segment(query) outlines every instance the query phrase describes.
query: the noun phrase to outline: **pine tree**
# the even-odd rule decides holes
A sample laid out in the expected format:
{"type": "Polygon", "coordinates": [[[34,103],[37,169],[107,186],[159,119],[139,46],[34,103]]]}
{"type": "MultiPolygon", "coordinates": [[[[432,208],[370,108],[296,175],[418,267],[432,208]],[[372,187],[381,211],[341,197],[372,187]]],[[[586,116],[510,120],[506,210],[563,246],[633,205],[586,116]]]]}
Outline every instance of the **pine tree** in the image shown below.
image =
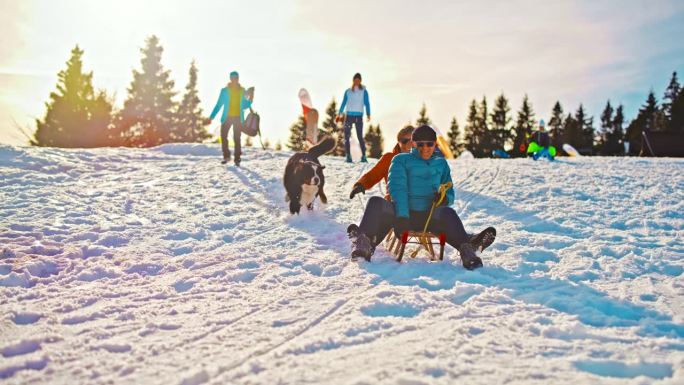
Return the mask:
{"type": "Polygon", "coordinates": [[[571,113],[569,113],[564,120],[563,129],[563,142],[571,145],[574,147],[579,147],[579,143],[581,142],[581,128],[579,123],[571,113]]]}
{"type": "Polygon", "coordinates": [[[628,126],[625,138],[629,143],[629,155],[637,155],[642,151],[641,147],[642,133],[645,131],[651,131],[657,129],[656,124],[658,120],[658,116],[659,110],[657,101],[652,89],[647,98],[646,103],[639,111],[636,118],[628,126]]]}
{"type": "Polygon", "coordinates": [[[458,156],[462,152],[464,145],[460,140],[460,131],[458,123],[456,117],[453,117],[451,122],[449,131],[447,134],[448,138],[449,146],[454,156],[458,156]]]}
{"type": "Polygon", "coordinates": [[[253,147],[253,142],[252,137],[248,136],[249,135],[244,135],[245,139],[244,142],[244,146],[249,148],[253,147]]]}
{"type": "Polygon", "coordinates": [[[664,116],[667,121],[667,129],[673,129],[670,123],[672,120],[673,112],[673,108],[674,104],[678,97],[681,91],[681,87],[678,81],[677,76],[677,72],[673,72],[672,77],[663,97],[662,109],[664,116]]]}
{"type": "Polygon", "coordinates": [[[286,147],[293,151],[303,151],[304,147],[306,128],[306,122],[304,118],[304,115],[300,115],[297,121],[290,128],[290,136],[286,145],[286,147]]]}
{"type": "Polygon", "coordinates": [[[651,91],[647,99],[646,104],[644,108],[644,114],[646,117],[645,124],[645,131],[652,131],[657,130],[657,114],[659,110],[658,103],[653,91],[651,91]]]}
{"type": "Polygon", "coordinates": [[[498,149],[503,150],[507,141],[511,138],[510,125],[512,119],[509,115],[510,111],[509,103],[503,92],[495,101],[495,106],[490,116],[491,120],[490,137],[491,137],[490,142],[492,145],[492,150],[498,149]]]}
{"type": "Polygon", "coordinates": [[[575,114],[573,124],[569,125],[566,125],[565,129],[566,137],[566,143],[570,144],[583,154],[590,154],[593,150],[593,117],[587,117],[587,115],[582,104],[581,103],[575,114]]]}
{"type": "Polygon", "coordinates": [[[265,138],[263,141],[263,146],[267,149],[271,148],[271,144],[268,138],[265,138]]]}
{"type": "Polygon", "coordinates": [[[469,109],[468,115],[466,119],[466,124],[464,128],[465,138],[465,148],[469,151],[475,156],[480,156],[480,137],[478,133],[478,109],[476,99],[472,99],[469,109]]]}
{"type": "Polygon", "coordinates": [[[676,99],[674,100],[671,111],[671,115],[669,123],[669,129],[677,131],[684,131],[684,92],[680,91],[676,99]]]}
{"type": "Polygon", "coordinates": [[[201,107],[197,89],[197,68],[194,61],[192,60],[189,71],[189,81],[185,88],[186,90],[181,102],[178,106],[175,124],[176,128],[171,139],[177,142],[201,142],[211,137],[206,128],[207,124],[201,107]]]}
{"type": "Polygon", "coordinates": [[[427,115],[427,111],[425,103],[423,103],[422,107],[419,112],[419,117],[416,121],[416,127],[418,127],[422,125],[427,125],[432,126],[432,122],[430,118],[427,115]]]}
{"type": "Polygon", "coordinates": [[[601,124],[599,131],[599,139],[597,143],[597,149],[599,154],[604,155],[608,155],[610,152],[610,141],[613,131],[613,116],[614,110],[609,99],[602,113],[600,118],[601,124]]]}
{"type": "Polygon", "coordinates": [[[174,97],[174,81],[170,79],[170,71],[164,69],[161,60],[163,50],[157,37],[153,35],[147,39],[145,47],[140,50],[143,56],[141,60],[141,71],[134,70],[132,83],[128,89],[128,97],[118,119],[120,130],[125,133],[128,145],[139,147],[150,147],[171,141],[173,137],[174,119],[174,112],[178,110],[172,98],[174,97]]]}
{"type": "Polygon", "coordinates": [[[322,127],[330,132],[336,141],[336,145],[330,155],[337,156],[345,156],[345,148],[344,127],[338,127],[336,120],[337,114],[337,105],[335,99],[333,98],[326,108],[325,115],[325,119],[322,125],[322,127]]]}
{"type": "Polygon", "coordinates": [[[536,124],[535,114],[527,95],[525,95],[520,109],[518,112],[514,128],[513,153],[515,157],[526,157],[527,145],[536,124]]]}
{"type": "Polygon", "coordinates": [[[57,91],[50,94],[50,102],[46,103],[47,110],[43,120],[36,119],[37,129],[31,142],[32,145],[41,146],[68,147],[93,147],[111,145],[117,145],[116,138],[112,137],[109,128],[111,120],[112,104],[104,91],[95,93],[92,83],[93,72],[84,73],[82,59],[84,51],[77,46],[71,52],[70,59],[66,62],[67,68],[58,73],[57,91]]]}
{"type": "Polygon", "coordinates": [[[584,148],[587,148],[593,155],[593,151],[595,139],[595,128],[593,127],[594,117],[590,115],[585,121],[585,123],[582,128],[583,142],[584,148]]]}
{"type": "Polygon", "coordinates": [[[281,151],[283,147],[281,142],[282,141],[278,140],[275,145],[274,148],[274,150],[279,151],[281,151]]]}
{"type": "Polygon", "coordinates": [[[549,132],[551,139],[552,145],[559,149],[562,147],[563,141],[563,129],[564,125],[563,116],[563,109],[559,101],[557,101],[554,106],[552,110],[552,115],[548,125],[550,129],[549,132]]]}
{"type": "Polygon", "coordinates": [[[606,155],[610,155],[617,156],[624,154],[624,149],[623,140],[624,135],[623,131],[624,119],[623,106],[619,105],[615,111],[615,115],[611,123],[611,128],[606,145],[606,155]]]}
{"type": "Polygon", "coordinates": [[[373,158],[374,157],[379,159],[384,153],[384,139],[383,134],[381,128],[379,124],[377,124],[376,127],[376,135],[377,145],[374,154],[373,158]]]}
{"type": "Polygon", "coordinates": [[[370,125],[364,137],[366,143],[367,149],[367,156],[370,158],[380,158],[383,154],[384,141],[383,139],[381,130],[379,125],[374,126],[370,125]]]}
{"type": "Polygon", "coordinates": [[[480,144],[477,157],[487,157],[491,156],[495,146],[493,134],[490,130],[488,106],[485,95],[479,105],[477,119],[477,130],[480,144]]]}

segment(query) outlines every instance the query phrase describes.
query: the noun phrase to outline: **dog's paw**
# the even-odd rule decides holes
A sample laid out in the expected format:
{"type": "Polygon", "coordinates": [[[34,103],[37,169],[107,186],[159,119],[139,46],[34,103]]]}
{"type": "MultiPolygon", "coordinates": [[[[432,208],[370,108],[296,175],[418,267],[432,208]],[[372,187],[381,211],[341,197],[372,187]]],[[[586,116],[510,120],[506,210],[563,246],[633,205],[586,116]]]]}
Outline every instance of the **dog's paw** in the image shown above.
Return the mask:
{"type": "Polygon", "coordinates": [[[299,214],[301,207],[301,206],[298,202],[294,201],[290,201],[290,206],[289,204],[290,210],[290,212],[293,214],[299,214]]]}
{"type": "Polygon", "coordinates": [[[319,190],[319,198],[322,204],[327,204],[327,197],[324,192],[322,188],[320,189],[319,190]]]}
{"type": "Polygon", "coordinates": [[[311,211],[315,208],[314,207],[313,203],[311,203],[307,205],[307,209],[310,211],[311,211]]]}

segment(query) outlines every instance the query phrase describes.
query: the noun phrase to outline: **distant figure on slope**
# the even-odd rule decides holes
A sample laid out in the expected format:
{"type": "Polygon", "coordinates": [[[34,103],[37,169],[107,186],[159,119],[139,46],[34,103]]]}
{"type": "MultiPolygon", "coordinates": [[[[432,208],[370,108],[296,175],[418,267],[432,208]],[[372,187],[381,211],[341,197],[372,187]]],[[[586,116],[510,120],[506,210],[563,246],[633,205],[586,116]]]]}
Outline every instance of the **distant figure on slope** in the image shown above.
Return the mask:
{"type": "Polygon", "coordinates": [[[254,97],[254,87],[246,90],[240,85],[238,72],[234,71],[230,73],[230,81],[225,88],[221,89],[218,99],[209,119],[210,124],[220,109],[223,108],[221,119],[221,141],[223,156],[222,165],[230,161],[231,155],[228,145],[228,132],[233,126],[234,152],[234,161],[236,166],[240,166],[241,156],[241,128],[244,121],[244,110],[250,108],[254,97]]]}
{"type": "MultiPolygon", "coordinates": [[[[385,153],[379,160],[374,167],[361,177],[354,185],[349,198],[353,199],[356,194],[365,192],[370,189],[382,180],[387,184],[389,170],[391,162],[395,155],[402,153],[406,153],[410,152],[413,146],[412,138],[412,134],[414,130],[414,126],[408,125],[398,132],[397,137],[398,142],[395,146],[392,152],[385,153]]],[[[390,200],[389,192],[384,199],[390,200]]]]}
{"type": "MultiPolygon", "coordinates": [[[[360,225],[353,224],[348,227],[348,235],[352,242],[352,256],[369,260],[376,247],[385,237],[391,228],[399,239],[406,230],[422,231],[427,221],[430,209],[441,185],[452,181],[450,168],[446,160],[435,156],[436,134],[431,127],[424,125],[417,128],[411,136],[416,147],[409,153],[397,154],[392,160],[389,170],[388,184],[391,203],[379,197],[371,197],[368,202],[360,225]]],[[[459,251],[464,267],[471,270],[482,266],[482,261],[476,254],[476,249],[484,249],[492,243],[496,234],[493,228],[487,229],[473,238],[468,236],[460,219],[454,209],[448,206],[453,205],[455,196],[453,186],[446,191],[446,198],[442,204],[434,210],[428,229],[431,233],[445,233],[447,243],[459,251]]]]}
{"type": "Polygon", "coordinates": [[[530,143],[527,150],[527,154],[532,154],[533,159],[536,160],[540,158],[545,157],[550,160],[554,160],[556,153],[556,148],[550,145],[550,140],[548,132],[545,131],[545,123],[543,119],[539,123],[539,129],[533,133],[530,139],[530,143]]]}
{"type": "Polygon", "coordinates": [[[363,122],[364,106],[367,118],[370,122],[371,116],[369,98],[367,88],[361,84],[361,73],[356,73],[353,78],[353,86],[345,91],[342,103],[339,110],[338,117],[340,119],[344,118],[345,141],[346,161],[351,164],[352,160],[350,150],[350,140],[352,123],[355,127],[358,141],[361,148],[362,157],[361,162],[367,162],[366,155],[366,149],[363,134],[363,122]],[[346,115],[344,112],[346,106],[346,115]]]}

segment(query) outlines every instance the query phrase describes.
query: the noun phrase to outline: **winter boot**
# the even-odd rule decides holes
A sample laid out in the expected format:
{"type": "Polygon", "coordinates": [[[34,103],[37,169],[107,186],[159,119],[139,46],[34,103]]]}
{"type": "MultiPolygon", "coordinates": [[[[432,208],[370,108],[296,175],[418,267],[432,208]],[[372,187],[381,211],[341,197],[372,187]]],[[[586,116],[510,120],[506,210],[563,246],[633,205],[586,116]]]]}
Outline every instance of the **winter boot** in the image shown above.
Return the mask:
{"type": "Polygon", "coordinates": [[[352,158],[350,154],[347,154],[346,159],[346,163],[352,163],[352,158]]]}
{"type": "Polygon", "coordinates": [[[464,268],[471,270],[484,266],[483,265],[482,261],[476,254],[473,246],[470,242],[466,242],[462,244],[456,249],[459,251],[464,268]]]}
{"type": "Polygon", "coordinates": [[[362,163],[368,163],[367,159],[365,155],[363,155],[360,161],[362,163]]]}
{"type": "Polygon", "coordinates": [[[352,259],[355,259],[361,257],[370,262],[371,257],[374,251],[374,247],[372,246],[370,241],[368,237],[362,232],[356,224],[350,224],[347,230],[348,236],[352,242],[352,259]]]}
{"type": "Polygon", "coordinates": [[[496,237],[496,229],[493,227],[489,227],[484,230],[478,234],[470,234],[468,242],[472,245],[476,253],[480,253],[483,251],[493,243],[496,237]]]}

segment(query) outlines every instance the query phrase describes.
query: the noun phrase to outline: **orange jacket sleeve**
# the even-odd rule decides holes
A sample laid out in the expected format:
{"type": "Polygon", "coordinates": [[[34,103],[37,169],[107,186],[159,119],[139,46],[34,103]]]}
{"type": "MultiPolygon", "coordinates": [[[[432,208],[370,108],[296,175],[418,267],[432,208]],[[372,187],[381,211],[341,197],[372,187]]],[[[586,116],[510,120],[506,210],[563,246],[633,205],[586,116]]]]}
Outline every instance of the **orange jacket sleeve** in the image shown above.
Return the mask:
{"type": "Polygon", "coordinates": [[[380,159],[376,165],[359,179],[356,183],[361,184],[366,191],[370,189],[384,178],[387,178],[390,165],[395,153],[385,153],[380,159]]]}

